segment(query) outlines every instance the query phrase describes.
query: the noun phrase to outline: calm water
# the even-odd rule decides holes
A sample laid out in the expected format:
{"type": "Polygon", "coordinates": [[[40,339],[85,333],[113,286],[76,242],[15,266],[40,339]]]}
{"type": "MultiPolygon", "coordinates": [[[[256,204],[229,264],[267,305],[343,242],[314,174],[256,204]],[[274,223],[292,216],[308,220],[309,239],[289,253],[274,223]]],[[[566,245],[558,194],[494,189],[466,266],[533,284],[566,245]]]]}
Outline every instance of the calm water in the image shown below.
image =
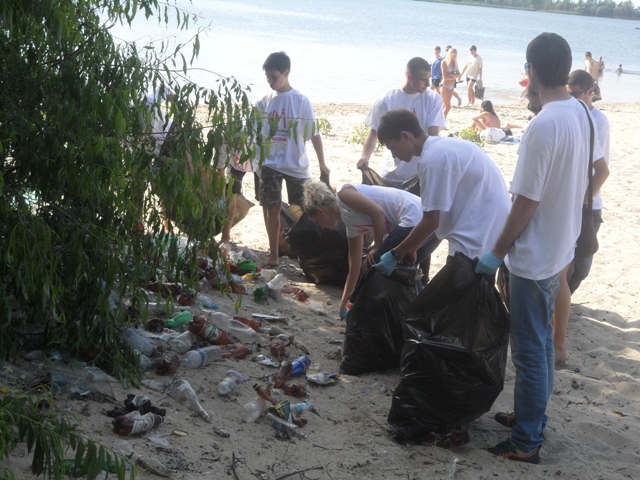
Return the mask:
{"type": "MultiPolygon", "coordinates": [[[[113,31],[117,37],[146,44],[150,41],[167,41],[172,45],[188,41],[198,27],[209,27],[201,36],[201,53],[189,77],[202,86],[215,87],[216,75],[233,76],[251,87],[250,99],[257,100],[269,89],[260,66],[270,52],[285,50],[292,59],[291,84],[315,102],[370,103],[386,91],[403,83],[405,63],[413,56],[421,56],[432,62],[434,45],[452,44],[459,52],[459,63],[463,65],[470,45],[475,44],[484,61],[485,98],[503,103],[516,102],[521,90],[517,83],[521,76],[528,42],[543,31],[555,32],[566,38],[572,48],[574,69],[584,66],[584,51],[590,50],[595,58],[603,57],[606,67],[600,82],[604,102],[640,102],[640,28],[640,22],[634,21],[432,3],[407,0],[325,0],[321,2],[297,0],[195,0],[191,3],[178,0],[179,5],[200,17],[196,25],[187,32],[168,30],[154,22],[136,21],[131,31],[119,28],[113,31]],[[621,62],[625,73],[618,75],[613,71],[621,62]]],[[[184,55],[190,57],[190,48],[184,55]]]]}

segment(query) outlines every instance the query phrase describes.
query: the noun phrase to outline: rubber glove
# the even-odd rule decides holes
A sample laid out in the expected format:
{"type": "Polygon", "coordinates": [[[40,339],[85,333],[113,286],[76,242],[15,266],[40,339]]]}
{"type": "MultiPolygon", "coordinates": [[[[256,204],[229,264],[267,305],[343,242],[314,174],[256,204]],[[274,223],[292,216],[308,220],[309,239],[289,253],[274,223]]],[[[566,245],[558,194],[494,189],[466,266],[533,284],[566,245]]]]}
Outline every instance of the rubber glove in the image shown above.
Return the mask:
{"type": "Polygon", "coordinates": [[[340,319],[345,320],[349,312],[348,308],[343,310],[340,310],[339,315],[340,313],[340,319]]]}
{"type": "Polygon", "coordinates": [[[375,266],[376,269],[386,276],[390,275],[394,270],[396,268],[397,262],[393,257],[393,256],[390,250],[381,256],[379,262],[375,266]]]}
{"type": "Polygon", "coordinates": [[[487,274],[491,275],[495,274],[495,273],[502,263],[502,260],[498,259],[490,250],[480,256],[475,268],[475,273],[482,274],[487,274]]]}

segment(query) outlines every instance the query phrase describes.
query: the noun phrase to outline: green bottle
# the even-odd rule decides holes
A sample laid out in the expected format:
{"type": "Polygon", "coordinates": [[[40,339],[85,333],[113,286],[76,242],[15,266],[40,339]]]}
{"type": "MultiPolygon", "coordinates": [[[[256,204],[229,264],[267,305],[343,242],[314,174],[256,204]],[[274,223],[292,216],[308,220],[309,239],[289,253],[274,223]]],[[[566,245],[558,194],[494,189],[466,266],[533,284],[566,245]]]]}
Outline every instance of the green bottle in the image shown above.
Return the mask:
{"type": "Polygon", "coordinates": [[[168,328],[175,328],[181,325],[186,324],[193,321],[193,315],[190,311],[186,310],[181,312],[171,319],[170,319],[165,322],[165,326],[168,328]]]}
{"type": "Polygon", "coordinates": [[[253,295],[255,300],[257,301],[264,300],[267,298],[269,289],[267,285],[263,285],[263,286],[258,287],[254,290],[253,295]]]}

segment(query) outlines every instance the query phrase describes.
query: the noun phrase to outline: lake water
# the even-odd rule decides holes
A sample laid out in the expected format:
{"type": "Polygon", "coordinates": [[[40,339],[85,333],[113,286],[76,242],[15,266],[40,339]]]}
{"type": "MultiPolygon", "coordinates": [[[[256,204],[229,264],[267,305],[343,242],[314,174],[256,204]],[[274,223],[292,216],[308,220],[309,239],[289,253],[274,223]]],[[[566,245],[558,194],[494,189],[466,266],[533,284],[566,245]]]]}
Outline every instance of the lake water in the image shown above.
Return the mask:
{"type": "MultiPolygon", "coordinates": [[[[434,46],[452,45],[459,50],[459,63],[463,66],[471,44],[475,44],[484,61],[483,79],[486,87],[485,98],[501,103],[517,102],[521,89],[517,83],[521,77],[528,42],[543,31],[559,33],[569,42],[573,53],[573,69],[584,68],[584,51],[590,50],[595,58],[603,57],[606,67],[600,82],[604,103],[621,102],[640,102],[640,22],[635,21],[433,3],[408,0],[324,0],[320,2],[297,0],[192,0],[177,0],[178,5],[201,18],[186,32],[145,21],[141,15],[130,31],[119,27],[112,32],[119,38],[134,40],[143,45],[153,40],[159,46],[162,40],[173,45],[187,42],[200,27],[209,27],[200,36],[200,55],[188,76],[201,86],[214,87],[217,75],[232,76],[251,87],[250,98],[255,101],[269,90],[261,67],[269,52],[285,50],[292,59],[291,84],[310,98],[312,102],[371,103],[385,92],[403,83],[406,61],[415,56],[422,56],[432,63],[434,46]],[[613,71],[622,63],[624,72],[621,76],[613,71]]],[[[184,55],[190,58],[191,48],[184,55]]]]}

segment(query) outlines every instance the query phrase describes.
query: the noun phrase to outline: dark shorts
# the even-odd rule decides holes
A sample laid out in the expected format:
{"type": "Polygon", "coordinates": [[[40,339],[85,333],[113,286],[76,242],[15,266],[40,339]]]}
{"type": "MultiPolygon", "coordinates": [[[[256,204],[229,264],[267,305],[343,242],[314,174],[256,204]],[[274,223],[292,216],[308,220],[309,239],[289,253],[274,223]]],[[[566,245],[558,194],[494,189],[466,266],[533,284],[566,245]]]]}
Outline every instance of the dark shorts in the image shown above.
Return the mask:
{"type": "Polygon", "coordinates": [[[232,193],[235,195],[242,193],[242,181],[246,173],[247,172],[240,171],[232,167],[228,167],[227,172],[229,178],[233,178],[232,193]]]}
{"type": "Polygon", "coordinates": [[[442,83],[442,78],[432,78],[431,80],[431,84],[435,87],[440,87],[441,81],[442,83]]]}
{"type": "Polygon", "coordinates": [[[466,81],[467,83],[472,82],[476,82],[476,80],[469,77],[466,77],[466,81]]]}
{"type": "Polygon", "coordinates": [[[304,184],[308,179],[293,177],[289,175],[281,173],[269,167],[263,167],[261,172],[258,195],[258,199],[261,206],[266,207],[280,204],[282,200],[282,182],[285,180],[288,194],[288,203],[301,205],[303,200],[304,184]]]}

